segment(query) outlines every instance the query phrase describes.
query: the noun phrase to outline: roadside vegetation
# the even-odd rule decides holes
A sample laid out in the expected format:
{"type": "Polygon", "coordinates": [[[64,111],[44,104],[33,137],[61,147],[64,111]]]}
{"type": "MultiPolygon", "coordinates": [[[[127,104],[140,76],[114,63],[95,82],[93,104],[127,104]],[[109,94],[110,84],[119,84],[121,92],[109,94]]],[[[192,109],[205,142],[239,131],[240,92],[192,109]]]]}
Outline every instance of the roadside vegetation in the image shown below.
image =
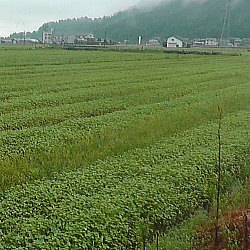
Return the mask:
{"type": "Polygon", "coordinates": [[[232,184],[232,188],[223,194],[221,201],[219,225],[219,238],[218,242],[215,242],[215,222],[216,224],[215,218],[216,210],[215,201],[209,210],[200,209],[197,213],[192,216],[177,227],[171,229],[163,236],[159,236],[158,239],[154,238],[154,244],[148,244],[148,249],[159,249],[163,250],[174,249],[190,250],[195,249],[211,250],[229,249],[248,249],[250,244],[249,231],[250,227],[249,223],[250,209],[250,193],[249,195],[250,183],[249,179],[250,173],[250,169],[248,164],[243,180],[234,180],[232,184]]]}

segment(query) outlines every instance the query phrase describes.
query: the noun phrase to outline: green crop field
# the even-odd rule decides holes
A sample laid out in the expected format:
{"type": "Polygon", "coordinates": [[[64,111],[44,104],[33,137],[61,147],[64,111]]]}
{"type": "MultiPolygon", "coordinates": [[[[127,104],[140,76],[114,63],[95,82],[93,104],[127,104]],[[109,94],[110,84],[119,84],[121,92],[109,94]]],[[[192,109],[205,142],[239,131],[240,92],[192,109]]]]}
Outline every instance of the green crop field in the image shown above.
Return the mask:
{"type": "Polygon", "coordinates": [[[180,223],[201,207],[207,207],[214,197],[217,171],[218,143],[217,135],[219,114],[218,107],[222,110],[221,130],[222,138],[222,172],[223,192],[227,190],[236,180],[244,179],[249,175],[250,131],[250,54],[242,51],[242,56],[223,55],[213,56],[162,54],[162,52],[69,51],[57,49],[32,49],[4,47],[0,49],[0,249],[134,249],[140,247],[145,240],[150,241],[157,231],[163,232],[180,223]]]}

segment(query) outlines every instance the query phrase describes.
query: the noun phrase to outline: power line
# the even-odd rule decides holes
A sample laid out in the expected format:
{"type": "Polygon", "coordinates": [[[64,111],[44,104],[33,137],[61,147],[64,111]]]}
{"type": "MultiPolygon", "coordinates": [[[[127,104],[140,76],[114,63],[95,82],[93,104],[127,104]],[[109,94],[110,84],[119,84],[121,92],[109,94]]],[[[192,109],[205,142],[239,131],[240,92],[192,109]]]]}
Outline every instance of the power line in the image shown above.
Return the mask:
{"type": "Polygon", "coordinates": [[[230,27],[231,21],[230,23],[231,19],[230,21],[231,17],[231,14],[232,0],[227,0],[225,16],[224,15],[224,20],[222,29],[220,38],[220,42],[222,42],[223,39],[229,39],[230,37],[230,27]]]}

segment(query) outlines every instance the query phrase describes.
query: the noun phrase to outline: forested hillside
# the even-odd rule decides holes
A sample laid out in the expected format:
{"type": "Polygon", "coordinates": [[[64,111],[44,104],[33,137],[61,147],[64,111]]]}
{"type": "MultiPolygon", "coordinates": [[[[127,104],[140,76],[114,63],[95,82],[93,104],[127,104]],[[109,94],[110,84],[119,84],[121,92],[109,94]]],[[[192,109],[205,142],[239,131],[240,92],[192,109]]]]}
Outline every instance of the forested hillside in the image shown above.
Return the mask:
{"type": "MultiPolygon", "coordinates": [[[[145,41],[153,37],[160,37],[162,41],[168,36],[174,34],[187,38],[206,37],[219,37],[225,13],[226,4],[226,0],[208,0],[204,2],[194,1],[184,2],[184,0],[175,0],[170,2],[163,2],[153,7],[148,8],[134,7],[122,12],[118,12],[110,17],[106,17],[93,19],[87,17],[62,20],[45,24],[35,32],[26,34],[32,38],[41,38],[42,32],[48,26],[54,29],[56,35],[62,35],[73,36],[77,34],[85,34],[92,33],[98,37],[104,37],[105,31],[107,32],[108,39],[119,41],[129,40],[131,42],[135,42],[140,34],[145,41]]],[[[250,37],[250,0],[240,0],[232,3],[231,24],[231,30],[230,32],[232,37],[250,37]]],[[[14,37],[18,36],[18,33],[11,36],[14,37]]]]}

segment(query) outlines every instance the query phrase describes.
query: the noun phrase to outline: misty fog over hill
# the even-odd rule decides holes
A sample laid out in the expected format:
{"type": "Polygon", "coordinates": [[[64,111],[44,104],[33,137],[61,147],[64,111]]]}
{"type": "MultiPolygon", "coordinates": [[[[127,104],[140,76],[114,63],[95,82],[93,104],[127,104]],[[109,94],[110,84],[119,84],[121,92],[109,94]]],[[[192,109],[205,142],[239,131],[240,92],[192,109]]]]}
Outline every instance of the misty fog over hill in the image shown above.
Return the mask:
{"type": "MultiPolygon", "coordinates": [[[[28,37],[41,39],[43,30],[47,27],[54,29],[55,35],[60,36],[71,36],[91,33],[100,38],[104,37],[105,32],[107,32],[107,38],[117,41],[129,40],[131,42],[135,42],[139,35],[143,37],[144,42],[153,37],[160,37],[162,41],[167,37],[174,34],[187,38],[210,37],[214,37],[219,38],[225,13],[226,5],[226,0],[153,0],[142,0],[138,5],[121,12],[116,13],[109,17],[98,18],[92,19],[87,17],[63,20],[48,23],[40,27],[38,31],[31,33],[27,33],[28,37]]],[[[234,0],[232,6],[230,35],[233,37],[250,37],[250,0],[234,0]]],[[[13,34],[12,37],[18,37],[18,34],[13,34]]]]}

